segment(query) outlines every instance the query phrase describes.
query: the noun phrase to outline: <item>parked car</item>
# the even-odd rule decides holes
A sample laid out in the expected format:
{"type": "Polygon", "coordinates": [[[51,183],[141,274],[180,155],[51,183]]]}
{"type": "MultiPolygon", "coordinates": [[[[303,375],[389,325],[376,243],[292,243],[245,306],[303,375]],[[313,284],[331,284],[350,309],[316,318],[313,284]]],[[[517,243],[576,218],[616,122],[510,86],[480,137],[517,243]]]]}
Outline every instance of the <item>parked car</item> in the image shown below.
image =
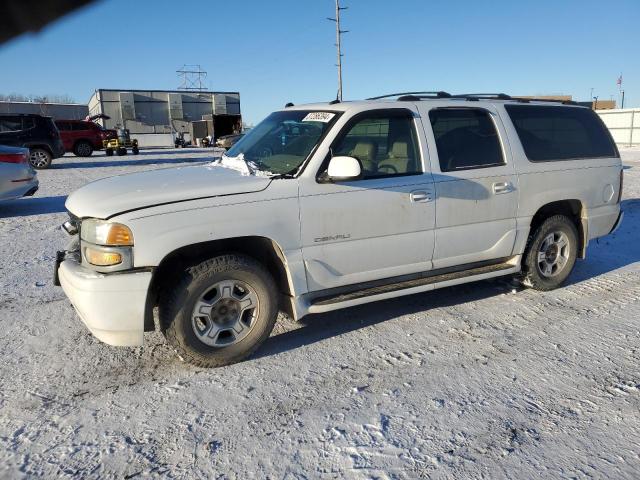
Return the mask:
{"type": "Polygon", "coordinates": [[[35,169],[44,169],[49,167],[53,159],[58,158],[64,155],[64,147],[57,128],[51,118],[35,114],[0,114],[0,144],[4,145],[28,148],[30,152],[29,162],[35,169]]]}
{"type": "Polygon", "coordinates": [[[229,135],[225,135],[218,138],[215,143],[217,147],[228,149],[232,147],[236,143],[243,137],[243,134],[233,134],[229,135]]]}
{"type": "Polygon", "coordinates": [[[105,129],[92,121],[72,120],[56,120],[55,123],[58,128],[66,152],[73,152],[76,156],[85,157],[91,156],[94,150],[99,150],[103,148],[103,141],[112,139],[117,137],[117,131],[110,129],[105,129]]]}
{"type": "Polygon", "coordinates": [[[64,228],[73,236],[72,245],[57,257],[59,282],[87,327],[98,339],[113,345],[142,345],[143,331],[154,329],[153,311],[157,306],[161,331],[182,360],[209,368],[238,361],[252,353],[269,336],[279,310],[293,318],[503,275],[515,276],[525,285],[542,291],[557,288],[567,279],[577,258],[585,258],[589,241],[610,234],[621,222],[622,167],[619,153],[607,129],[593,110],[575,105],[520,99],[501,94],[453,96],[440,92],[432,94],[409,94],[389,99],[291,106],[271,114],[222,157],[211,164],[134,173],[93,182],[70,195],[66,203],[71,218],[64,228]]]}
{"type": "Polygon", "coordinates": [[[0,200],[10,200],[33,195],[38,189],[38,181],[36,172],[29,163],[29,150],[25,148],[12,147],[0,145],[0,200]]]}

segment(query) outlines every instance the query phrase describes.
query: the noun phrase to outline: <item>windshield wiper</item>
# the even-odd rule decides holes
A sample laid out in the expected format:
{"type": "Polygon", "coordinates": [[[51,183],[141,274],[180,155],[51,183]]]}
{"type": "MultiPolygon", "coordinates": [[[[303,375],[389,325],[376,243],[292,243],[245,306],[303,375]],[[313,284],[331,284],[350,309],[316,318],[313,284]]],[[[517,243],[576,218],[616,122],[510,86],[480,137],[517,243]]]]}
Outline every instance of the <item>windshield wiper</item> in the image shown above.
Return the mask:
{"type": "Polygon", "coordinates": [[[282,174],[276,174],[269,177],[269,178],[274,179],[288,179],[295,178],[295,175],[291,173],[284,173],[282,174]]]}

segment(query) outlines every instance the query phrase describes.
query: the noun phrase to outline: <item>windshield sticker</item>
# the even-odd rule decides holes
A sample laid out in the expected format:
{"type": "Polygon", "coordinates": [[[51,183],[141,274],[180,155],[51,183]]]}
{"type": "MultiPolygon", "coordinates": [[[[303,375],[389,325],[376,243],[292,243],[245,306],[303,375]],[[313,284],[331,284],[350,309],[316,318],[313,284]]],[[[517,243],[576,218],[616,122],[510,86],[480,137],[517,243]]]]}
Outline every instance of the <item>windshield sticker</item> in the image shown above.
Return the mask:
{"type": "Polygon", "coordinates": [[[302,120],[302,122],[319,122],[328,123],[335,115],[334,113],[326,112],[311,112],[306,115],[302,120]]]}

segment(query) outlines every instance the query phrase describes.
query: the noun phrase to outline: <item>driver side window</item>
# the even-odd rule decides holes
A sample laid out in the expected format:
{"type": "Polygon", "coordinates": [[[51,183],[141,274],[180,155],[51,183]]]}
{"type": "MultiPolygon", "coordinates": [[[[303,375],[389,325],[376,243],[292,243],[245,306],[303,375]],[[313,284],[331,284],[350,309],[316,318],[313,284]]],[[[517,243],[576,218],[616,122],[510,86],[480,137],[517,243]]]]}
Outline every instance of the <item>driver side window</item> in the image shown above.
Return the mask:
{"type": "Polygon", "coordinates": [[[422,172],[416,136],[412,116],[407,112],[385,112],[375,113],[371,112],[357,119],[338,140],[332,150],[334,156],[348,156],[356,158],[361,162],[363,171],[363,179],[418,174],[422,172]]]}

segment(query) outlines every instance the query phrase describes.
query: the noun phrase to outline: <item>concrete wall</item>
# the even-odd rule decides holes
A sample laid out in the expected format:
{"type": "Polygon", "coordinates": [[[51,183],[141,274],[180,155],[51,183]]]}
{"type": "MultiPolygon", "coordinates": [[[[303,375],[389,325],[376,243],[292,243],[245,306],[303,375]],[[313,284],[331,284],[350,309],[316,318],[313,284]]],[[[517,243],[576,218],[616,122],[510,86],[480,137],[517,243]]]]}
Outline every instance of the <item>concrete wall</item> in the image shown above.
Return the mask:
{"type": "Polygon", "coordinates": [[[611,133],[615,142],[619,145],[640,145],[640,108],[630,108],[628,109],[596,110],[596,112],[601,118],[611,133]]]}
{"type": "Polygon", "coordinates": [[[76,104],[43,103],[23,102],[0,102],[0,113],[11,113],[34,114],[38,114],[46,116],[50,116],[55,119],[70,119],[83,120],[88,114],[88,108],[86,105],[76,104]]]}

